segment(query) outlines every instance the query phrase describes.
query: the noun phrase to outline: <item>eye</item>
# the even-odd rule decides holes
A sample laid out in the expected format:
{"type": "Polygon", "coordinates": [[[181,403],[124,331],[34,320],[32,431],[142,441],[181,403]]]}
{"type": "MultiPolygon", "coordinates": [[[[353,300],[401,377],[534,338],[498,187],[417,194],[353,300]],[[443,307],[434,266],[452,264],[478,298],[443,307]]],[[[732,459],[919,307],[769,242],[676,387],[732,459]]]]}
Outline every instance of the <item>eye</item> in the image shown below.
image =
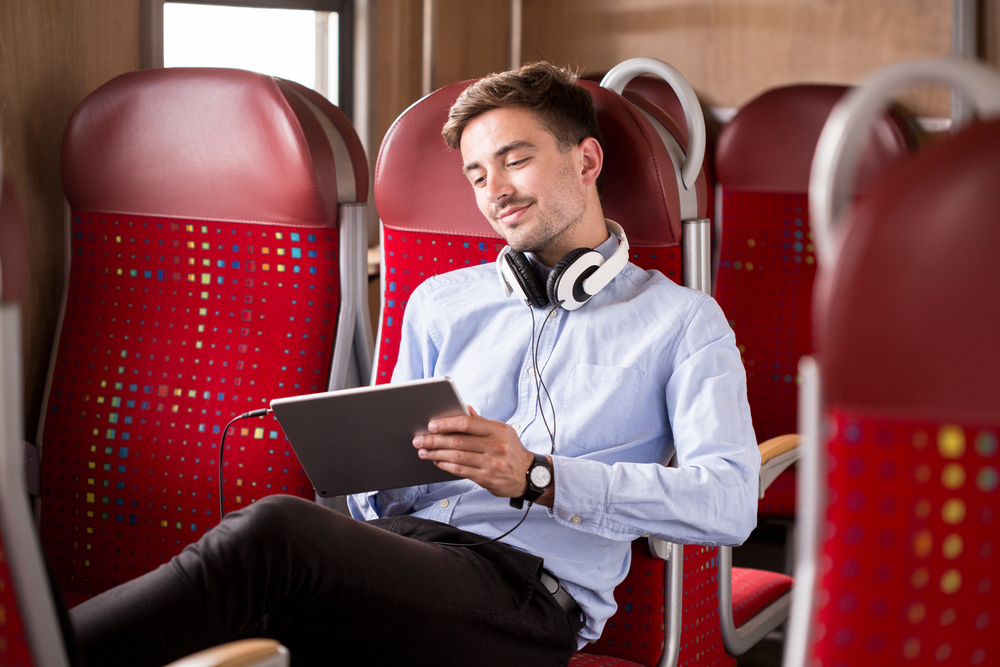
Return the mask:
{"type": "Polygon", "coordinates": [[[507,168],[516,168],[522,165],[527,162],[529,158],[520,158],[522,159],[513,160],[507,163],[507,168]]]}

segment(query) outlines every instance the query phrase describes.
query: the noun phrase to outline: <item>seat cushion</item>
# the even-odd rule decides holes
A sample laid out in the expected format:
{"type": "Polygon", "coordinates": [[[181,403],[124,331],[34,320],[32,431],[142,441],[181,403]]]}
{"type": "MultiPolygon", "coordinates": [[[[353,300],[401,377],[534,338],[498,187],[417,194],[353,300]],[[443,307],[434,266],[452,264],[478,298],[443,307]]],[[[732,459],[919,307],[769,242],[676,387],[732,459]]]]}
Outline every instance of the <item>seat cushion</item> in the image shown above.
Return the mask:
{"type": "Polygon", "coordinates": [[[768,571],[745,568],[732,568],[733,609],[734,627],[739,628],[776,600],[791,590],[793,579],[786,575],[768,571]]]}

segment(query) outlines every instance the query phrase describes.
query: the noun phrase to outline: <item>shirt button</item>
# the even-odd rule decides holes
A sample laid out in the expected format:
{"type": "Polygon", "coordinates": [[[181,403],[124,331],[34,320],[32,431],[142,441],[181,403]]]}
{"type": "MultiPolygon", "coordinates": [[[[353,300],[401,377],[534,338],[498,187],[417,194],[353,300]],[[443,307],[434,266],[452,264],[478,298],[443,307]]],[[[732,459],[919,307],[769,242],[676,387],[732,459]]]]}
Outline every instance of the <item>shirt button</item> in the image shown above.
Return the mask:
{"type": "Polygon", "coordinates": [[[528,373],[529,375],[533,376],[537,375],[536,374],[535,368],[531,367],[533,368],[529,368],[528,373]]]}
{"type": "Polygon", "coordinates": [[[449,507],[450,501],[447,499],[443,499],[439,501],[439,503],[440,507],[445,508],[449,507]]]}
{"type": "Polygon", "coordinates": [[[578,525],[582,523],[582,518],[579,516],[574,516],[571,518],[571,522],[578,525]]]}
{"type": "Polygon", "coordinates": [[[512,423],[511,425],[510,423],[511,428],[518,432],[521,430],[521,425],[516,423],[512,423]]]}
{"type": "Polygon", "coordinates": [[[552,309],[547,317],[554,318],[558,316],[558,311],[554,309],[553,311],[552,309]]]}

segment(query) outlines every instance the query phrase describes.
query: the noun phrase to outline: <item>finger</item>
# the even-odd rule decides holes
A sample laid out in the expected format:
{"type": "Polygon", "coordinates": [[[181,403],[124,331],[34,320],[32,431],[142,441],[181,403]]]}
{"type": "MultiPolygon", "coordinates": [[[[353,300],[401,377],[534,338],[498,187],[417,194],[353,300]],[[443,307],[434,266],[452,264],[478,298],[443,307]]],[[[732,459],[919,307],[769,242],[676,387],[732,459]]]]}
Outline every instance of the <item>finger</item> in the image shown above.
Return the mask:
{"type": "Polygon", "coordinates": [[[460,415],[462,416],[449,417],[432,420],[428,425],[428,430],[432,433],[463,433],[480,436],[487,435],[493,432],[494,428],[493,423],[477,415],[460,415]]]}
{"type": "Polygon", "coordinates": [[[452,450],[479,453],[486,451],[483,441],[479,437],[456,433],[446,434],[429,434],[417,436],[413,439],[413,445],[419,449],[436,450],[452,450]]]}
{"type": "Polygon", "coordinates": [[[433,462],[441,468],[464,477],[474,476],[482,472],[488,462],[480,453],[454,449],[428,449],[422,448],[418,450],[418,455],[423,459],[433,462]]]}
{"type": "Polygon", "coordinates": [[[466,405],[467,409],[471,415],[475,417],[479,417],[480,416],[476,410],[470,405],[466,405]]]}

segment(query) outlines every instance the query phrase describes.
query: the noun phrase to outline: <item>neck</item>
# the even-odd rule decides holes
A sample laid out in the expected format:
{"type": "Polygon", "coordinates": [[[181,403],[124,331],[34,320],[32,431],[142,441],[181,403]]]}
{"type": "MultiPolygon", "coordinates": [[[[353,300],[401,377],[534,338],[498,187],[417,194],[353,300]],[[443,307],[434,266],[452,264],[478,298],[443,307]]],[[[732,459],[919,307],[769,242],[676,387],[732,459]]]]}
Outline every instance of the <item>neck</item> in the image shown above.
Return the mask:
{"type": "Polygon", "coordinates": [[[589,216],[557,239],[553,239],[546,248],[538,250],[532,253],[538,260],[548,267],[552,267],[571,251],[578,248],[595,248],[608,239],[609,233],[603,214],[602,208],[597,207],[597,215],[589,216]]]}

